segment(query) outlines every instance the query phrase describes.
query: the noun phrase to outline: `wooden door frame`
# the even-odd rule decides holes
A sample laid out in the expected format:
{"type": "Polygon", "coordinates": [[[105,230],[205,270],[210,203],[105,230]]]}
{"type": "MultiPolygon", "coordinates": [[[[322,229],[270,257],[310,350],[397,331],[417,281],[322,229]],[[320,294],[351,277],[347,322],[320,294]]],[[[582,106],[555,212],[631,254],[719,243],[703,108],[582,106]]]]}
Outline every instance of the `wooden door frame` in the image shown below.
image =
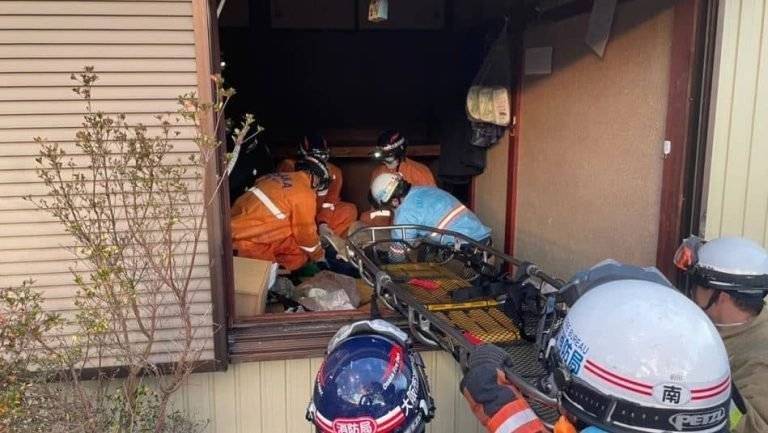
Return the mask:
{"type": "Polygon", "coordinates": [[[717,18],[718,0],[679,0],[675,5],[665,137],[671,144],[671,152],[664,158],[659,222],[656,265],[673,283],[680,277],[673,263],[673,257],[682,239],[692,233],[697,232],[703,186],[703,169],[707,137],[707,123],[709,115],[717,18]]]}

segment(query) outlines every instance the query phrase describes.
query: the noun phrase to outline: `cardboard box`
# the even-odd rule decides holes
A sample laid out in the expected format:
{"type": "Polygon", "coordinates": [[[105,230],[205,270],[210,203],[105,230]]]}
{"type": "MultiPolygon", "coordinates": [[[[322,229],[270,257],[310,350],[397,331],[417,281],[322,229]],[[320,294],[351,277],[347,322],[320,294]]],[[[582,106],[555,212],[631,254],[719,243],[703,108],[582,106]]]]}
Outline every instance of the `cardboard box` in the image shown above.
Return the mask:
{"type": "Polygon", "coordinates": [[[277,269],[277,264],[268,261],[239,257],[234,257],[233,265],[234,273],[235,311],[236,318],[241,318],[264,314],[266,305],[267,293],[270,286],[274,283],[277,269]]]}

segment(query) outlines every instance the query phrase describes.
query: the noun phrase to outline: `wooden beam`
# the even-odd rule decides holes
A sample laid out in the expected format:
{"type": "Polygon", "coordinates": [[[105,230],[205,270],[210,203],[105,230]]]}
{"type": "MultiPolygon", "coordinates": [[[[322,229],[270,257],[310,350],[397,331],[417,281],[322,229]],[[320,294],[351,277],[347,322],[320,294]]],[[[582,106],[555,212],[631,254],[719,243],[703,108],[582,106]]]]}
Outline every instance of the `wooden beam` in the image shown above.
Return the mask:
{"type": "Polygon", "coordinates": [[[692,172],[690,161],[694,151],[696,137],[695,130],[698,101],[696,91],[702,73],[700,66],[700,43],[704,33],[702,29],[702,12],[706,5],[706,0],[681,0],[675,3],[674,11],[670,74],[665,138],[671,142],[671,152],[664,158],[657,251],[657,267],[672,281],[677,281],[677,272],[672,262],[674,254],[682,238],[688,234],[684,225],[685,207],[690,205],[690,197],[686,195],[686,183],[692,172]]]}
{"type": "Polygon", "coordinates": [[[517,207],[518,169],[521,123],[521,111],[524,71],[524,45],[523,29],[517,33],[514,58],[517,66],[517,80],[516,85],[513,89],[512,109],[513,119],[508,131],[508,159],[506,209],[504,247],[504,252],[509,255],[514,256],[515,248],[517,220],[517,207]]]}
{"type": "MultiPolygon", "coordinates": [[[[375,146],[333,146],[331,149],[331,158],[370,158],[370,154],[375,150],[375,146]]],[[[407,152],[409,157],[436,157],[440,155],[440,145],[419,145],[409,146],[407,152]]],[[[274,156],[279,159],[295,157],[296,150],[294,146],[282,146],[274,149],[274,156]]]]}
{"type": "MultiPolygon", "coordinates": [[[[303,313],[267,314],[239,321],[230,332],[231,362],[248,362],[316,357],[324,355],[328,342],[340,327],[358,320],[370,319],[370,311],[364,307],[358,310],[303,313]]],[[[407,322],[396,313],[388,309],[381,307],[382,317],[407,330],[407,322]]]]}

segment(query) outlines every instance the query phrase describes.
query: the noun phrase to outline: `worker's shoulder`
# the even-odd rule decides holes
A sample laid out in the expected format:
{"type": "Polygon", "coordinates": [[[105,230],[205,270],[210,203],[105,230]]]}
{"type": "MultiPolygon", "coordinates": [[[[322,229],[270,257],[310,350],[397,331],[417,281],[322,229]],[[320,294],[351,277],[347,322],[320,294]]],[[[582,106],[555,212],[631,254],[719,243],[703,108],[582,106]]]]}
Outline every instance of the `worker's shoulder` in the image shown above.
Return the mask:
{"type": "Polygon", "coordinates": [[[309,177],[305,172],[299,171],[295,171],[293,172],[276,172],[265,175],[256,180],[256,186],[258,187],[279,188],[292,190],[292,193],[300,193],[305,190],[309,191],[313,191],[309,182],[309,177]]]}
{"type": "Polygon", "coordinates": [[[429,172],[431,175],[431,171],[427,165],[420,162],[407,157],[406,157],[404,161],[401,165],[404,163],[405,165],[410,167],[413,170],[415,170],[423,172],[429,172]]]}
{"type": "Polygon", "coordinates": [[[747,329],[735,335],[723,338],[730,357],[734,365],[749,364],[762,366],[766,374],[768,374],[768,311],[764,310],[756,319],[755,323],[747,329]]]}

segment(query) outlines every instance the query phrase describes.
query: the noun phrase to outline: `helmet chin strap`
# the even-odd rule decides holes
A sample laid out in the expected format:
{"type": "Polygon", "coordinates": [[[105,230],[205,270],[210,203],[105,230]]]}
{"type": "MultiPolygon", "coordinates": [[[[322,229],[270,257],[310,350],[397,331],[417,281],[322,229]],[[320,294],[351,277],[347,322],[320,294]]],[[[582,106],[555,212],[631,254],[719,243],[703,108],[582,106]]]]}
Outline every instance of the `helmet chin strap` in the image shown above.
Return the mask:
{"type": "Polygon", "coordinates": [[[710,309],[719,299],[721,294],[721,290],[715,289],[713,289],[713,293],[710,296],[705,306],[701,307],[703,309],[702,310],[706,311],[710,309]]]}

